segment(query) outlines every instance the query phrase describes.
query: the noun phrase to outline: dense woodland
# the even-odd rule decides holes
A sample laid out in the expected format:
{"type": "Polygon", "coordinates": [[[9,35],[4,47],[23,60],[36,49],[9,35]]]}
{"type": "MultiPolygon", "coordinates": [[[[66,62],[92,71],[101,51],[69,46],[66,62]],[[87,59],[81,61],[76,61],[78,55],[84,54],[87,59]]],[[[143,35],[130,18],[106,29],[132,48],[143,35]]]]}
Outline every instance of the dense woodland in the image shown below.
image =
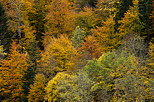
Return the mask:
{"type": "Polygon", "coordinates": [[[0,0],[0,102],[154,102],[154,38],[153,34],[154,24],[153,25],[154,12],[152,9],[154,6],[153,0],[0,0]]]}

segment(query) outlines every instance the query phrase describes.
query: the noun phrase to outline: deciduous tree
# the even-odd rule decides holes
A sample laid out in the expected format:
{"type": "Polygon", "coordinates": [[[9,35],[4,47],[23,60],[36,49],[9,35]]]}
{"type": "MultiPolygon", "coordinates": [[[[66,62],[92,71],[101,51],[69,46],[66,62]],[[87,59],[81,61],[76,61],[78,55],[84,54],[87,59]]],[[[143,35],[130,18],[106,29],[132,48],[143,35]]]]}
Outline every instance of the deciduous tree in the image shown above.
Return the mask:
{"type": "Polygon", "coordinates": [[[23,84],[26,80],[23,79],[23,78],[25,74],[26,69],[27,71],[28,66],[26,55],[26,53],[21,54],[20,52],[19,54],[19,45],[15,44],[15,42],[13,42],[11,46],[10,52],[6,59],[2,60],[0,70],[0,89],[1,91],[0,96],[1,94],[4,98],[5,99],[1,101],[23,101],[24,96],[25,98],[23,91],[24,91],[23,86],[25,84],[23,84]]]}
{"type": "Polygon", "coordinates": [[[45,89],[46,79],[44,75],[42,74],[36,74],[34,82],[34,84],[30,86],[30,89],[28,97],[28,102],[37,102],[41,101],[41,102],[45,100],[45,89]]]}
{"type": "Polygon", "coordinates": [[[47,75],[50,75],[54,73],[52,72],[57,72],[62,71],[71,70],[75,68],[75,64],[77,59],[76,60],[77,54],[77,50],[73,47],[72,43],[68,38],[67,36],[62,36],[62,35],[58,38],[50,38],[50,40],[46,40],[47,42],[45,47],[45,51],[42,53],[42,57],[40,61],[41,61],[42,71],[46,72],[47,75]]]}

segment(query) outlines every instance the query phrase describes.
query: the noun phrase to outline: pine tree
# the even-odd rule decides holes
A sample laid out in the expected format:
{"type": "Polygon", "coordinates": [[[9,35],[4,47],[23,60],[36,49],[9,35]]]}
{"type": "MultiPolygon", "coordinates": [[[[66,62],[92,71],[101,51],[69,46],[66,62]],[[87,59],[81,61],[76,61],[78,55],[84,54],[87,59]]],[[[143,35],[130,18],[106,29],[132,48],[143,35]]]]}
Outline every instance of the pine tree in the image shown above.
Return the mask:
{"type": "Polygon", "coordinates": [[[10,46],[12,33],[11,35],[10,31],[9,33],[7,22],[8,19],[6,15],[5,10],[1,2],[0,3],[0,37],[1,35],[0,39],[1,41],[0,45],[4,45],[4,50],[5,48],[7,52],[10,46]]]}

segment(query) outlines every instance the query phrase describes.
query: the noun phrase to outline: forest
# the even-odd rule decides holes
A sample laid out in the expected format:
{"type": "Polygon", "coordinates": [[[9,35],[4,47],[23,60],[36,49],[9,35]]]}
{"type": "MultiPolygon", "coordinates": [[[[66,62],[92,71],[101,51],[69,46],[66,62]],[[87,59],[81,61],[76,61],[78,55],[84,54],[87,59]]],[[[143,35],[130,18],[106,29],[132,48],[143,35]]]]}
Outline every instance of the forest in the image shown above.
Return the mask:
{"type": "Polygon", "coordinates": [[[153,34],[154,26],[154,13],[153,9],[154,5],[154,0],[0,0],[0,102],[154,102],[154,38],[153,34]]]}

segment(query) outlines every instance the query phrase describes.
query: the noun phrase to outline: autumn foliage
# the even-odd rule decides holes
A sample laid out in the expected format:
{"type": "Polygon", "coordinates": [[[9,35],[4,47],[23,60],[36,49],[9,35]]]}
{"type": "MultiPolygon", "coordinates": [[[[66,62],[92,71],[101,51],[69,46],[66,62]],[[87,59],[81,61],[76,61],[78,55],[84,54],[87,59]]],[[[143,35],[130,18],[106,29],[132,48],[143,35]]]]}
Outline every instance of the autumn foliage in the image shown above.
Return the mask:
{"type": "Polygon", "coordinates": [[[153,19],[153,1],[151,0],[0,0],[0,101],[3,102],[154,102],[154,96],[153,85],[154,83],[154,50],[153,25],[152,23],[153,19]]]}
{"type": "Polygon", "coordinates": [[[25,61],[27,60],[26,55],[25,53],[21,54],[19,51],[19,45],[15,44],[15,42],[13,42],[11,46],[10,53],[6,59],[1,62],[1,66],[0,68],[1,72],[0,76],[1,80],[0,78],[1,95],[6,98],[4,99],[7,101],[20,101],[25,97],[23,91],[24,89],[21,87],[25,84],[23,83],[27,80],[22,79],[24,78],[25,71],[26,71],[28,67],[28,63],[25,61]]]}

